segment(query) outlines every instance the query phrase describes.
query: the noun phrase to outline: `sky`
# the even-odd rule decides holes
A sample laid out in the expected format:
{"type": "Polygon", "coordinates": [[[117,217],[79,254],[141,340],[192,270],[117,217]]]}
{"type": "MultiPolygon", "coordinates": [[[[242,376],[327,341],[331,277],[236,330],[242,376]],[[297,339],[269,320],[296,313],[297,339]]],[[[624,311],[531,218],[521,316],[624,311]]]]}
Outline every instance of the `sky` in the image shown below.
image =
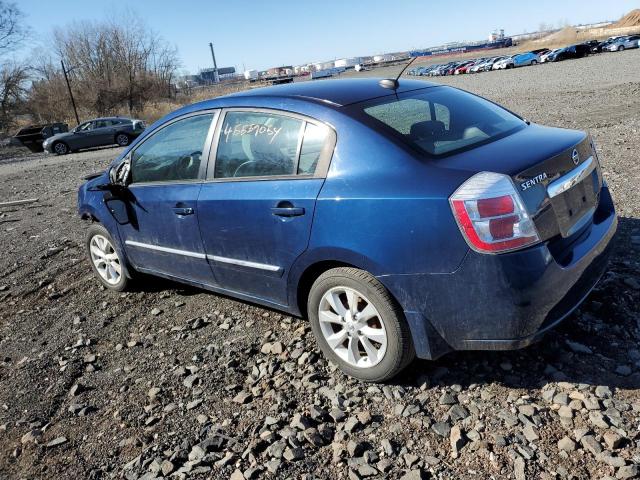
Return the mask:
{"type": "Polygon", "coordinates": [[[52,29],[76,22],[116,18],[119,12],[130,10],[142,16],[150,28],[177,47],[184,70],[195,73],[201,68],[211,68],[212,62],[208,44],[213,41],[218,67],[235,66],[238,71],[330,60],[435,46],[447,42],[486,39],[494,29],[504,28],[507,35],[535,31],[542,23],[557,25],[565,22],[576,24],[618,19],[630,10],[640,7],[640,0],[548,0],[526,1],[500,0],[451,0],[447,1],[411,0],[273,0],[267,1],[245,0],[138,0],[134,2],[119,0],[61,0],[57,2],[38,0],[20,0],[16,3],[25,14],[25,20],[34,33],[31,48],[48,48],[52,29]]]}

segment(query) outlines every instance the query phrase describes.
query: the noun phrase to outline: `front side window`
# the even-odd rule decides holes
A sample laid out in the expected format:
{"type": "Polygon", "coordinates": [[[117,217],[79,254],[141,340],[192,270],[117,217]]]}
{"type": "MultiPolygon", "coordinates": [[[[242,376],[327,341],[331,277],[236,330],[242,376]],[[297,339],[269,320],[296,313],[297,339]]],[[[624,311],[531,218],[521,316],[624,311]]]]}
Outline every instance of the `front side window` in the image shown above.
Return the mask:
{"type": "Polygon", "coordinates": [[[214,115],[211,113],[188,117],[177,121],[161,129],[134,150],[131,160],[132,183],[185,180],[194,180],[198,178],[201,161],[207,135],[214,115]]]}
{"type": "Polygon", "coordinates": [[[215,178],[232,178],[294,175],[296,173],[299,143],[305,122],[301,120],[282,115],[261,112],[231,111],[226,114],[220,131],[215,164],[215,178]]]}
{"type": "Polygon", "coordinates": [[[77,129],[79,131],[87,131],[92,129],[93,127],[93,122],[89,121],[91,122],[85,122],[85,123],[78,126],[77,129]]]}
{"type": "Polygon", "coordinates": [[[524,121],[506,110],[488,101],[465,92],[447,87],[433,87],[397,95],[389,96],[355,105],[356,114],[363,112],[368,118],[373,119],[385,128],[390,129],[396,134],[400,134],[406,142],[431,156],[447,154],[489,142],[513,133],[526,125],[524,121]]]}

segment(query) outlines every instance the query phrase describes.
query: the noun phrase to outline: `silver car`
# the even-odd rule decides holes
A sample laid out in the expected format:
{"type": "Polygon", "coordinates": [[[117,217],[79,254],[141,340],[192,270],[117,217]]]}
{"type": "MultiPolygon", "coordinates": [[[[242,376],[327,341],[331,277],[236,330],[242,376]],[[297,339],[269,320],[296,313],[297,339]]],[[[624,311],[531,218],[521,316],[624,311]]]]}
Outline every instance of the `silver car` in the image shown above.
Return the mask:
{"type": "Polygon", "coordinates": [[[621,37],[615,40],[605,48],[610,51],[622,51],[626,49],[639,48],[640,35],[629,35],[631,36],[621,37]]]}
{"type": "Polygon", "coordinates": [[[42,144],[44,150],[61,155],[78,150],[96,147],[112,145],[125,146],[142,133],[146,127],[144,121],[120,117],[105,117],[95,119],[82,123],[70,131],[58,134],[48,138],[42,144]]]}

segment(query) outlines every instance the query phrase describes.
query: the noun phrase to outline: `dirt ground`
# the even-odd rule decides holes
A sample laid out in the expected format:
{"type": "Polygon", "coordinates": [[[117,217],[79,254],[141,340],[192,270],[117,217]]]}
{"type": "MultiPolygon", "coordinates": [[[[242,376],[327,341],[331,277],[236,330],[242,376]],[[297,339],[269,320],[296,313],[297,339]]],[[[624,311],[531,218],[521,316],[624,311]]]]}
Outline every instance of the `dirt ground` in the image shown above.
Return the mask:
{"type": "Polygon", "coordinates": [[[319,355],[307,321],[172,283],[147,280],[133,293],[117,294],[102,289],[92,274],[82,245],[86,225],[76,216],[76,192],[85,175],[105,168],[120,150],[106,149],[64,156],[32,155],[4,158],[0,164],[0,201],[36,197],[39,202],[0,211],[0,479],[204,478],[456,478],[542,478],[632,478],[640,475],[640,170],[640,49],[554,64],[436,80],[484,95],[538,123],[589,130],[596,140],[605,177],[613,193],[620,219],[616,250],[608,271],[584,304],[561,327],[538,344],[515,352],[456,352],[434,362],[416,361],[403,375],[387,385],[365,385],[344,377],[319,355]]]}

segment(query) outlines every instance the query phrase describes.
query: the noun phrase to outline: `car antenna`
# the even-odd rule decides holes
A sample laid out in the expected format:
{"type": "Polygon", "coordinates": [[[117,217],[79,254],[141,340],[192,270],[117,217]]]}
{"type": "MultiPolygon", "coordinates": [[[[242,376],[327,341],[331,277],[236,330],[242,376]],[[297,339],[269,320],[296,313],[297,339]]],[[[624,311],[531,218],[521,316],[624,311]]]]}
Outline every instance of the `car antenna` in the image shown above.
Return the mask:
{"type": "Polygon", "coordinates": [[[384,88],[395,89],[399,88],[399,82],[398,80],[404,72],[419,56],[414,56],[404,67],[398,74],[395,79],[386,79],[380,80],[379,84],[384,88]]]}

